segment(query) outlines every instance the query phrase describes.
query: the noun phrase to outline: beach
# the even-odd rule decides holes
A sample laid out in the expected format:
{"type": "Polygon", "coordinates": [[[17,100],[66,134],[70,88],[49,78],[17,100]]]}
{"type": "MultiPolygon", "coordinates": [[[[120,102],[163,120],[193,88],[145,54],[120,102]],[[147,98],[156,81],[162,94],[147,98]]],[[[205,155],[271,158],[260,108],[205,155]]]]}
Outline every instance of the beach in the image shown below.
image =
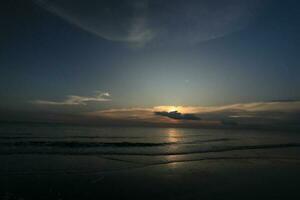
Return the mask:
{"type": "Polygon", "coordinates": [[[295,198],[299,197],[298,188],[300,181],[300,161],[299,157],[300,145],[300,139],[299,134],[292,132],[283,132],[248,130],[226,130],[159,128],[109,128],[85,127],[42,124],[42,125],[23,124],[2,126],[0,140],[1,145],[0,152],[1,165],[0,169],[1,199],[121,199],[125,198],[134,199],[279,199],[295,198]]]}

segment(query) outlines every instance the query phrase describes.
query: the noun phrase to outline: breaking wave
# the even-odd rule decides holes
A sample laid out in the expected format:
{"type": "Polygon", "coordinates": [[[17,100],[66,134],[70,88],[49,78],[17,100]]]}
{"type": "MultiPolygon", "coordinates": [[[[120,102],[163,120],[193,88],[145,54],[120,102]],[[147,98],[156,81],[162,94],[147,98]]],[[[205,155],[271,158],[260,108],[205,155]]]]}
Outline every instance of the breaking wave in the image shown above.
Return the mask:
{"type": "MultiPolygon", "coordinates": [[[[0,150],[0,155],[23,154],[30,154],[53,155],[108,155],[131,156],[164,156],[187,155],[192,154],[213,153],[228,152],[233,151],[256,150],[274,149],[295,148],[300,148],[300,143],[284,143],[282,144],[274,144],[252,145],[248,145],[226,146],[215,146],[210,148],[204,149],[189,150],[173,151],[168,151],[164,152],[160,151],[133,151],[135,152],[129,151],[105,150],[101,149],[95,149],[91,151],[81,151],[83,150],[75,151],[70,151],[63,149],[62,150],[56,149],[49,149],[51,150],[43,149],[44,150],[38,149],[27,150],[21,149],[22,150],[15,149],[6,151],[0,150]]],[[[169,145],[169,143],[129,143],[126,142],[122,143],[105,143],[101,145],[109,145],[115,147],[118,145],[125,147],[129,146],[134,147],[136,146],[141,147],[150,146],[155,146],[169,145]]],[[[65,143],[59,144],[61,143],[38,143],[37,141],[36,145],[46,146],[51,144],[52,145],[66,145],[65,143]]],[[[24,144],[18,143],[22,146],[24,144]]],[[[92,143],[88,145],[93,145],[92,143]]],[[[99,145],[99,143],[96,144],[99,145]]]]}
{"type": "Polygon", "coordinates": [[[163,142],[159,143],[141,142],[91,142],[69,141],[26,141],[4,142],[0,142],[0,146],[16,146],[29,147],[27,146],[34,147],[51,147],[72,148],[79,148],[100,147],[155,147],[172,145],[189,144],[195,144],[211,142],[217,142],[231,140],[226,138],[221,138],[219,139],[201,140],[190,142],[163,142]]]}

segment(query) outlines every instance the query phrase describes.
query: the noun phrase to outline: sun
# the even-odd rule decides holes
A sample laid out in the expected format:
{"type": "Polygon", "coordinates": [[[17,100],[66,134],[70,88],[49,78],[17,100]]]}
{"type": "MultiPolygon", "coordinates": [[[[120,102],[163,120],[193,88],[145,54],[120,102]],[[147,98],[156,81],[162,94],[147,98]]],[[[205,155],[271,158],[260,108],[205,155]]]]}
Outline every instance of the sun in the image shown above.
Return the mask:
{"type": "Polygon", "coordinates": [[[186,113],[185,110],[185,108],[181,106],[176,106],[169,105],[165,106],[160,106],[154,107],[155,112],[156,111],[163,112],[172,112],[176,111],[182,113],[186,113]]]}
{"type": "Polygon", "coordinates": [[[170,106],[167,111],[167,112],[171,112],[178,111],[178,108],[175,106],[170,106]]]}

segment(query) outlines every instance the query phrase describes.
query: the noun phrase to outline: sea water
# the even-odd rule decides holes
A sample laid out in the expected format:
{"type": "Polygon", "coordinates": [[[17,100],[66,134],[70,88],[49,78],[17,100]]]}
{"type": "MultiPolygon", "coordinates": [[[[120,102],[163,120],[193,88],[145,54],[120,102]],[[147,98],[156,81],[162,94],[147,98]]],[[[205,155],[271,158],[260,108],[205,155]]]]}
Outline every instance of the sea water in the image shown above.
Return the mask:
{"type": "MultiPolygon", "coordinates": [[[[0,198],[22,199],[97,199],[102,197],[119,199],[121,196],[148,199],[162,198],[183,199],[199,199],[199,197],[206,197],[212,199],[231,198],[240,198],[245,190],[251,189],[265,197],[295,197],[298,193],[296,187],[299,183],[300,173],[300,135],[296,132],[248,130],[214,129],[149,128],[145,127],[88,127],[56,124],[18,123],[2,123],[0,129],[0,186],[0,198]],[[275,188],[278,188],[273,193],[269,192],[275,188]],[[153,191],[144,196],[149,190],[153,191]]],[[[242,197],[257,198],[257,196],[250,195],[242,197]]]]}

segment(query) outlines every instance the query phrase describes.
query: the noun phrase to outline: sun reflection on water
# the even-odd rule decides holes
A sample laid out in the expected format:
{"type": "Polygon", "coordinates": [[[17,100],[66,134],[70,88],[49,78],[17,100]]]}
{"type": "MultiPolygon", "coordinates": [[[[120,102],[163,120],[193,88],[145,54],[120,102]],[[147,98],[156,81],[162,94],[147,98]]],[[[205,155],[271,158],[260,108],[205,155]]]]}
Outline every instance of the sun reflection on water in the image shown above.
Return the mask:
{"type": "Polygon", "coordinates": [[[182,135],[178,129],[174,128],[171,128],[167,129],[167,138],[168,142],[175,142],[173,143],[177,142],[181,142],[180,141],[182,135]]]}
{"type": "MultiPolygon", "coordinates": [[[[174,128],[171,128],[167,129],[167,142],[174,143],[178,143],[170,146],[168,150],[170,154],[174,154],[178,151],[179,143],[182,142],[183,137],[182,132],[178,129],[174,128]]],[[[167,162],[171,161],[175,161],[179,159],[179,156],[177,155],[169,155],[165,158],[167,162]]],[[[178,163],[175,162],[168,165],[171,169],[172,168],[176,167],[178,163]]]]}

